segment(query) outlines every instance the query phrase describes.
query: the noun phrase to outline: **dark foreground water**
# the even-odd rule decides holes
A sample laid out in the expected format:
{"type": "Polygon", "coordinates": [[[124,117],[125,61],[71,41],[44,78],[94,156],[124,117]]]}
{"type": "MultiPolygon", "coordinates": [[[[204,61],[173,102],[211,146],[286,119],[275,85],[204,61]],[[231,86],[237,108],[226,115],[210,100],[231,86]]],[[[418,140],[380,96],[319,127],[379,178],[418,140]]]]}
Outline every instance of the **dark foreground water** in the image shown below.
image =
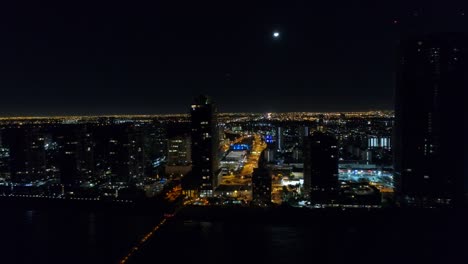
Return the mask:
{"type": "Polygon", "coordinates": [[[82,264],[89,263],[116,263],[143,233],[147,232],[156,221],[155,217],[139,215],[122,211],[115,211],[93,212],[69,209],[37,210],[16,209],[2,208],[0,216],[0,263],[4,264],[15,263],[46,263],[50,264],[61,263],[65,264],[72,263],[82,264]]]}
{"type": "MultiPolygon", "coordinates": [[[[293,263],[468,263],[468,221],[464,215],[433,215],[429,214],[417,217],[413,215],[393,217],[384,216],[364,218],[348,218],[343,216],[309,217],[305,219],[292,219],[286,223],[264,223],[247,219],[224,222],[214,221],[195,221],[173,220],[159,230],[135,256],[130,263],[293,263]]],[[[46,210],[3,209],[0,218],[0,263],[81,263],[117,263],[143,234],[147,233],[157,221],[157,217],[120,211],[88,212],[69,209],[46,210]]]]}
{"type": "Polygon", "coordinates": [[[394,213],[380,214],[336,214],[298,217],[296,214],[293,219],[283,216],[281,221],[258,221],[254,219],[239,219],[227,222],[199,221],[175,221],[159,233],[134,259],[133,263],[156,263],[169,257],[169,263],[268,263],[272,264],[281,263],[397,263],[468,263],[468,218],[464,212],[450,213],[394,213]]]}

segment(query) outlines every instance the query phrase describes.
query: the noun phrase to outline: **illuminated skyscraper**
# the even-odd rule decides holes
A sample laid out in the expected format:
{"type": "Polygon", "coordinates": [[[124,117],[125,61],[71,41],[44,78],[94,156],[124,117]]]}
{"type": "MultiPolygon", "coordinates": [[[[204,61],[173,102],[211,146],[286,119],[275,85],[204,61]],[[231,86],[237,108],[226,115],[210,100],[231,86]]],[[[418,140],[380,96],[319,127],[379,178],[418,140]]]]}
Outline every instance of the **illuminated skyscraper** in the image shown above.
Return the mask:
{"type": "Polygon", "coordinates": [[[386,136],[368,136],[367,145],[368,148],[371,149],[383,148],[384,149],[391,149],[392,144],[391,143],[391,138],[386,136]]]}
{"type": "Polygon", "coordinates": [[[180,165],[179,166],[183,165],[185,166],[191,164],[191,157],[190,150],[191,152],[190,144],[190,137],[183,135],[178,135],[180,136],[175,136],[168,139],[168,144],[167,142],[168,149],[167,164],[174,166],[180,165]]]}
{"type": "Polygon", "coordinates": [[[167,162],[165,168],[166,174],[174,176],[186,175],[191,169],[191,138],[187,130],[187,133],[169,133],[167,141],[167,162]]]}
{"type": "Polygon", "coordinates": [[[213,190],[218,184],[216,174],[218,170],[219,166],[218,147],[219,149],[219,136],[217,120],[217,111],[215,106],[211,99],[205,96],[198,96],[191,108],[191,145],[192,167],[191,181],[195,186],[192,187],[199,190],[201,196],[212,196],[213,190]]]}
{"type": "Polygon", "coordinates": [[[167,127],[167,166],[186,166],[191,164],[191,143],[190,126],[188,125],[173,124],[167,127]]]}
{"type": "Polygon", "coordinates": [[[400,202],[407,205],[424,206],[447,205],[458,204],[465,199],[467,178],[464,161],[466,148],[466,116],[464,107],[467,89],[466,79],[467,75],[466,58],[467,47],[466,36],[455,34],[438,34],[427,36],[415,37],[401,42],[398,66],[398,76],[396,89],[395,154],[395,175],[397,192],[400,202]]]}
{"type": "Polygon", "coordinates": [[[278,151],[282,151],[284,147],[284,137],[283,132],[284,134],[284,129],[281,127],[277,127],[276,135],[277,145],[277,149],[278,151]]]}

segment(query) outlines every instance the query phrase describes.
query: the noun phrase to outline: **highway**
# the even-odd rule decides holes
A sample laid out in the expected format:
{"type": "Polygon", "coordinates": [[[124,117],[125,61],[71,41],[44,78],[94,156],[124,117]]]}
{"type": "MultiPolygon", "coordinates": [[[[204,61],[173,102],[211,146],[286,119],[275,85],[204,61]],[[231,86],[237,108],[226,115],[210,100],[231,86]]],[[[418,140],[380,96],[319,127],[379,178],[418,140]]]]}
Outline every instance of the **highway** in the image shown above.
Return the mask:
{"type": "MultiPolygon", "coordinates": [[[[169,209],[168,212],[165,213],[163,217],[148,233],[144,234],[140,240],[136,242],[136,245],[132,247],[126,255],[121,259],[119,263],[122,264],[128,263],[132,257],[148,243],[150,239],[156,235],[158,230],[161,228],[176,216],[179,211],[183,208],[183,206],[180,202],[179,204],[174,204],[172,205],[176,207],[173,211],[169,209]]],[[[181,188],[179,187],[181,186],[177,186],[175,187],[167,193],[173,193],[175,189],[181,188]]]]}
{"type": "Polygon", "coordinates": [[[261,135],[255,133],[254,138],[252,144],[252,149],[247,161],[241,171],[239,175],[240,176],[245,176],[250,175],[253,173],[253,169],[258,167],[258,162],[261,154],[264,149],[266,149],[267,145],[262,139],[261,135]]]}
{"type": "Polygon", "coordinates": [[[243,166],[240,172],[235,173],[230,175],[223,176],[220,184],[225,185],[247,185],[251,184],[251,176],[253,172],[254,168],[257,168],[259,159],[262,152],[267,146],[267,145],[262,139],[261,135],[255,133],[252,144],[252,148],[247,160],[243,166]]]}
{"type": "Polygon", "coordinates": [[[123,257],[119,263],[122,264],[124,264],[128,262],[130,258],[142,248],[148,240],[150,238],[154,236],[156,231],[159,229],[166,223],[167,219],[165,218],[163,218],[151,231],[146,234],[145,235],[140,241],[138,241],[137,245],[132,247],[129,251],[128,254],[123,257]]]}

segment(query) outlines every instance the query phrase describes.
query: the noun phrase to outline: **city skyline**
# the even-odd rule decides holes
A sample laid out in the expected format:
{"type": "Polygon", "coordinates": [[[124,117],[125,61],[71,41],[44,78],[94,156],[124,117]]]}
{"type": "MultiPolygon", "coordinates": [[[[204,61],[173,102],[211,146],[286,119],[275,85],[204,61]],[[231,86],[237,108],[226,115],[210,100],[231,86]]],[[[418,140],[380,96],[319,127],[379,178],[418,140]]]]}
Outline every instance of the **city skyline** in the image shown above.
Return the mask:
{"type": "Polygon", "coordinates": [[[377,5],[371,1],[363,1],[360,5],[327,3],[311,4],[304,1],[287,2],[237,4],[187,3],[182,10],[177,4],[152,3],[140,6],[97,3],[90,8],[86,5],[72,6],[68,3],[32,3],[26,6],[12,3],[3,8],[1,33],[5,41],[0,44],[1,66],[0,84],[2,88],[0,115],[64,115],[185,113],[193,97],[199,94],[207,94],[214,97],[222,112],[350,111],[376,109],[392,109],[397,45],[406,35],[448,31],[466,32],[466,4],[456,2],[414,1],[410,4],[400,1],[377,5]]]}
{"type": "MultiPolygon", "coordinates": [[[[34,118],[43,119],[68,119],[84,118],[111,117],[124,117],[135,118],[142,117],[140,118],[160,117],[183,116],[189,117],[190,108],[186,108],[189,109],[185,112],[162,113],[148,114],[128,114],[124,113],[96,114],[76,114],[72,113],[68,114],[50,114],[26,115],[28,114],[20,115],[0,115],[0,120],[7,120],[36,119],[34,118]]],[[[370,110],[352,111],[285,111],[253,112],[219,112],[220,115],[227,115],[246,114],[261,115],[278,114],[278,115],[285,114],[283,115],[292,114],[309,114],[313,115],[320,114],[331,114],[338,115],[342,113],[362,114],[382,112],[383,113],[394,113],[394,109],[368,109],[370,110]]]]}
{"type": "Polygon", "coordinates": [[[5,2],[0,11],[0,197],[2,235],[0,239],[0,263],[117,263],[121,264],[168,263],[375,263],[467,263],[468,205],[467,135],[468,121],[468,0],[320,1],[297,0],[245,1],[89,1],[48,1],[5,2]]]}

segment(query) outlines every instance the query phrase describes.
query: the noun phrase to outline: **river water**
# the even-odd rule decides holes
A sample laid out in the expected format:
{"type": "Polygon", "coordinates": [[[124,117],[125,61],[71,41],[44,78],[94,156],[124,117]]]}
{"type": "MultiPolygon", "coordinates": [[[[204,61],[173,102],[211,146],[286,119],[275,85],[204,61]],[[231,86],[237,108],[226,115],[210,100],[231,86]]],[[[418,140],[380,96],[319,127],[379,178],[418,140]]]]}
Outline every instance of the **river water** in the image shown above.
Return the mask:
{"type": "Polygon", "coordinates": [[[3,208],[0,218],[0,263],[47,263],[51,264],[60,263],[80,263],[117,263],[120,258],[126,254],[132,245],[157,222],[155,218],[147,215],[140,215],[132,213],[115,211],[95,212],[67,209],[41,210],[9,209],[3,208]]]}
{"type": "MultiPolygon", "coordinates": [[[[468,221],[464,218],[454,216],[409,218],[401,215],[397,218],[364,220],[351,223],[344,219],[321,220],[317,222],[313,219],[294,224],[293,220],[286,224],[278,224],[243,221],[215,222],[172,220],[155,234],[144,247],[139,250],[130,263],[291,263],[468,263],[468,221]]],[[[121,257],[126,255],[131,247],[158,222],[157,217],[114,210],[102,212],[79,211],[70,209],[40,210],[10,209],[3,208],[0,218],[0,264],[17,263],[73,263],[117,263],[121,257]]]]}

